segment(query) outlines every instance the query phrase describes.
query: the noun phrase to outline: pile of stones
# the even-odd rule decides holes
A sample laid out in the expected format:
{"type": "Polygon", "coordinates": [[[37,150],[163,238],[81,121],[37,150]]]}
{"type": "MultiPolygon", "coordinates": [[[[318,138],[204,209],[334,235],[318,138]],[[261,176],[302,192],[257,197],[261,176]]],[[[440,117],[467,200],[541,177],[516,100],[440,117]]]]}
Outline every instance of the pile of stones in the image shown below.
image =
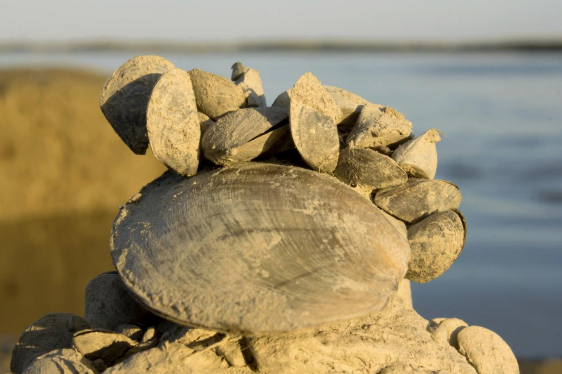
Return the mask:
{"type": "Polygon", "coordinates": [[[259,72],[240,63],[233,64],[231,80],[200,70],[183,71],[159,56],[138,56],[126,62],[112,74],[102,90],[99,104],[110,125],[135,154],[145,154],[150,145],[153,155],[170,169],[144,188],[122,207],[114,223],[110,244],[115,272],[101,274],[87,285],[85,318],[64,313],[48,314],[25,330],[13,351],[11,370],[15,373],[181,372],[192,373],[324,373],[328,372],[417,373],[518,373],[518,365],[508,345],[492,331],[452,318],[426,321],[412,309],[408,280],[424,283],[441,276],[460,255],[466,240],[466,221],[458,208],[462,199],[458,186],[435,178],[437,163],[436,143],[441,140],[441,132],[433,128],[414,138],[410,121],[391,107],[374,104],[344,89],[322,85],[312,73],[304,74],[268,108],[259,72]]]}

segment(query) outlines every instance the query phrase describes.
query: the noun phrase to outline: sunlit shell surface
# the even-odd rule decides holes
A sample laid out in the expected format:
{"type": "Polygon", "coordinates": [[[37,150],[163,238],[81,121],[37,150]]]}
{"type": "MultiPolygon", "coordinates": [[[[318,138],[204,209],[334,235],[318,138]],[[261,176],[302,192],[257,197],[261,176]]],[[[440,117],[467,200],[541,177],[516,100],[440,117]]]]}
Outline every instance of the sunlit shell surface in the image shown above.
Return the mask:
{"type": "Polygon", "coordinates": [[[263,334],[296,330],[334,321],[345,320],[380,310],[406,273],[410,250],[407,242],[372,203],[333,177],[297,167],[255,163],[241,163],[234,167],[203,171],[190,179],[168,172],[147,186],[122,208],[114,224],[111,243],[112,259],[126,286],[138,300],[154,312],[178,323],[234,333],[263,334]]]}

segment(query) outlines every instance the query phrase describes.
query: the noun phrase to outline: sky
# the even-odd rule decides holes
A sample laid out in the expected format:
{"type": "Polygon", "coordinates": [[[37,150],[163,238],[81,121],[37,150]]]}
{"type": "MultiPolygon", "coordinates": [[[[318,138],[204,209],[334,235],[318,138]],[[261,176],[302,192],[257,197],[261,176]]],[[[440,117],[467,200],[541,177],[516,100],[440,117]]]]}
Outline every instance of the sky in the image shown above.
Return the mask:
{"type": "Polygon", "coordinates": [[[213,1],[165,0],[97,0],[93,1],[75,0],[0,0],[0,42],[29,41],[121,40],[180,41],[222,41],[279,39],[374,40],[397,41],[466,41],[479,40],[557,38],[562,37],[562,0],[356,0],[287,0],[275,1],[217,0],[213,1]]]}

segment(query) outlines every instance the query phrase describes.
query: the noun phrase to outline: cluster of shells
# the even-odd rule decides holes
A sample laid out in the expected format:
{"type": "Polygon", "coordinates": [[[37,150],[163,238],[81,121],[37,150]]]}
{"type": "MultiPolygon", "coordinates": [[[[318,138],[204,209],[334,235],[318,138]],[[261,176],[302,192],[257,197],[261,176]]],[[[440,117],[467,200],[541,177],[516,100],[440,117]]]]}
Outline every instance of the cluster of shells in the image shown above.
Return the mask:
{"type": "MultiPolygon", "coordinates": [[[[344,89],[322,85],[314,75],[306,72],[268,107],[258,71],[238,63],[232,65],[232,81],[200,70],[183,71],[159,56],[138,56],[119,67],[104,85],[100,100],[101,109],[114,130],[135,154],[145,154],[150,145],[153,155],[170,169],[145,187],[120,209],[111,233],[111,254],[117,272],[103,274],[91,281],[86,290],[86,319],[62,313],[46,315],[26,330],[14,350],[12,372],[29,373],[64,367],[63,372],[120,372],[115,365],[158,345],[181,342],[183,351],[172,352],[171,345],[158,362],[170,360],[169,351],[180,357],[211,348],[232,367],[248,367],[244,336],[264,336],[299,331],[368,315],[384,308],[404,278],[423,284],[443,274],[461,253],[466,237],[466,223],[458,207],[462,199],[458,186],[435,178],[440,131],[432,129],[414,138],[411,124],[402,114],[387,106],[374,104],[344,89]]],[[[509,352],[508,363],[513,367],[513,354],[499,337],[488,330],[483,335],[495,350],[509,352]]],[[[468,338],[466,347],[483,347],[478,338],[468,338]]],[[[136,363],[147,368],[157,364],[141,357],[136,363]]]]}

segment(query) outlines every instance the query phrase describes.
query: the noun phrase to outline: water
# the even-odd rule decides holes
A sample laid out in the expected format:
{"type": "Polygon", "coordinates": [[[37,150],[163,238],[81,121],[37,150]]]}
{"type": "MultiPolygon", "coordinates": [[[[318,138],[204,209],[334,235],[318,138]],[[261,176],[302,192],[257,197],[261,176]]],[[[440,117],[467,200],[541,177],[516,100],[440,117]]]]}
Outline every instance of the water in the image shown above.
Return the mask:
{"type": "MultiPolygon", "coordinates": [[[[325,54],[287,53],[187,55],[160,53],[181,68],[190,69],[195,67],[229,77],[231,64],[240,61],[261,71],[267,97],[271,103],[278,93],[290,87],[303,72],[313,71],[323,83],[348,89],[373,102],[389,105],[404,113],[413,122],[416,135],[434,126],[445,132],[446,136],[438,146],[440,160],[437,178],[450,180],[460,186],[464,198],[461,206],[468,223],[468,239],[463,253],[447,273],[431,283],[413,286],[414,306],[426,318],[458,316],[470,324],[485,326],[499,333],[520,357],[543,357],[562,356],[562,159],[562,54],[388,54],[325,54]]],[[[79,66],[111,72],[134,54],[112,52],[108,53],[43,54],[12,53],[0,55],[0,66],[29,65],[79,66]]]]}

